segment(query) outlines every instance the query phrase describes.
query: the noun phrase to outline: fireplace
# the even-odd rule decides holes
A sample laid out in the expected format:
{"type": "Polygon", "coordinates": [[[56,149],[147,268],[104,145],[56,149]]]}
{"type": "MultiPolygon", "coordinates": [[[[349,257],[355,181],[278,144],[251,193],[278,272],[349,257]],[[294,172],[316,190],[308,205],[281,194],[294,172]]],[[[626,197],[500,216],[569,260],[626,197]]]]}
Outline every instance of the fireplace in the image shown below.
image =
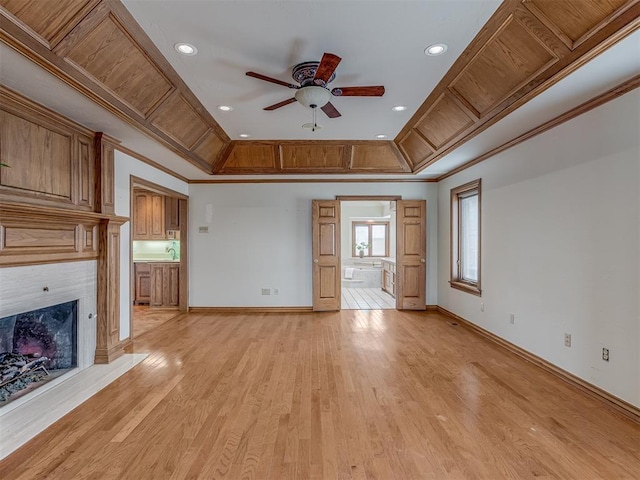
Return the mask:
{"type": "Polygon", "coordinates": [[[68,372],[78,366],[78,301],[74,300],[2,318],[0,318],[0,406],[68,372]]]}

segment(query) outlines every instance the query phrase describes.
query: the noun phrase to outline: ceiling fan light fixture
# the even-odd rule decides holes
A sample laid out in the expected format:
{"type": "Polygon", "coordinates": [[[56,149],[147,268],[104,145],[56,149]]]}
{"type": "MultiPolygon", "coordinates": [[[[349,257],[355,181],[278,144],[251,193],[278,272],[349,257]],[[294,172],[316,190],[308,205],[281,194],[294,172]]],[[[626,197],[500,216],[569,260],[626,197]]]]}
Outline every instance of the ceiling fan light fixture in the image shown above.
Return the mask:
{"type": "Polygon", "coordinates": [[[194,46],[190,44],[186,43],[177,43],[173,46],[178,52],[184,55],[191,56],[196,55],[197,53],[197,48],[194,46]]]}
{"type": "Polygon", "coordinates": [[[331,92],[324,87],[316,86],[306,86],[297,90],[295,94],[296,100],[305,107],[314,108],[322,107],[328,103],[331,98],[331,92]]]}
{"type": "Polygon", "coordinates": [[[446,44],[440,43],[436,43],[438,44],[433,44],[428,46],[425,50],[425,54],[429,56],[437,56],[442,54],[446,52],[448,48],[446,44]]]}

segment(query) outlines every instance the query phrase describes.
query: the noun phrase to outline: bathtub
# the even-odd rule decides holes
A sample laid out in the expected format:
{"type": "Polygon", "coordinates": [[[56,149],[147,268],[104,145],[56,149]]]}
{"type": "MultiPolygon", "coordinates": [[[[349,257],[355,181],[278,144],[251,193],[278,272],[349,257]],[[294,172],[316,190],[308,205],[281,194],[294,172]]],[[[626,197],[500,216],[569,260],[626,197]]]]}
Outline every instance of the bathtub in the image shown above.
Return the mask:
{"type": "Polygon", "coordinates": [[[344,265],[342,268],[342,287],[349,288],[381,288],[382,276],[382,267],[372,266],[344,265]],[[347,267],[354,268],[353,279],[345,279],[345,271],[347,267]]]}

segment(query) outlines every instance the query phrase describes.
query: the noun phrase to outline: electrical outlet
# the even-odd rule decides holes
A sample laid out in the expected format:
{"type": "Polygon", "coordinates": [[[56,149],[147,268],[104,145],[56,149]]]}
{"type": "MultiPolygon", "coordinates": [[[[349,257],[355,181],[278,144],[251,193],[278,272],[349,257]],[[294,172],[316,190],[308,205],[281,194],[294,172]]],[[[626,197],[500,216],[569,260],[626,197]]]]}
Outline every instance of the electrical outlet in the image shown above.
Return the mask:
{"type": "Polygon", "coordinates": [[[514,313],[510,313],[509,319],[510,323],[510,324],[514,324],[515,322],[515,315],[514,313]]]}
{"type": "Polygon", "coordinates": [[[485,305],[486,304],[482,303],[480,305],[480,311],[483,312],[485,311],[485,305]]]}
{"type": "Polygon", "coordinates": [[[571,347],[571,334],[567,333],[565,333],[564,336],[564,345],[567,347],[571,347]]]}
{"type": "Polygon", "coordinates": [[[273,291],[273,295],[277,295],[279,294],[279,290],[278,288],[274,288],[273,291]]]}
{"type": "Polygon", "coordinates": [[[609,349],[603,347],[602,350],[602,360],[609,362],[609,349]]]}
{"type": "Polygon", "coordinates": [[[271,295],[271,290],[268,288],[262,288],[261,293],[263,296],[268,295],[266,296],[271,295]]]}

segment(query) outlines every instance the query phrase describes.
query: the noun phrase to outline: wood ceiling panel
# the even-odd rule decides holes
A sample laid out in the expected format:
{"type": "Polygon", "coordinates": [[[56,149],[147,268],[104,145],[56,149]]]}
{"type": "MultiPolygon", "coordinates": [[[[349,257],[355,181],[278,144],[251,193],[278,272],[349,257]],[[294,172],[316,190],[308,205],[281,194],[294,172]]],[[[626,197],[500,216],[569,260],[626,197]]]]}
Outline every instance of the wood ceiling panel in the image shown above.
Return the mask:
{"type": "Polygon", "coordinates": [[[32,30],[39,38],[42,43],[52,48],[94,7],[98,4],[100,0],[61,0],[49,1],[44,4],[43,0],[0,0],[0,5],[13,15],[17,19],[32,30]]]}
{"type": "Polygon", "coordinates": [[[225,147],[226,143],[217,135],[215,131],[210,131],[205,137],[197,146],[193,151],[193,153],[206,162],[208,165],[213,166],[221,150],[225,147]]]}
{"type": "Polygon", "coordinates": [[[451,95],[445,92],[433,105],[427,112],[420,123],[416,124],[416,129],[437,149],[441,147],[453,138],[472,126],[475,120],[451,95]]]}
{"type": "Polygon", "coordinates": [[[65,59],[111,91],[116,96],[145,118],[174,87],[148,57],[143,50],[131,37],[113,15],[108,15],[93,28],[80,38],[75,38],[73,45],[69,46],[65,59]]]}
{"type": "Polygon", "coordinates": [[[623,8],[632,4],[632,0],[601,0],[586,2],[579,0],[552,1],[546,0],[526,0],[525,4],[530,11],[557,34],[569,48],[574,49],[587,37],[594,32],[615,14],[620,13],[623,8]]]}
{"type": "Polygon", "coordinates": [[[412,166],[432,155],[435,150],[424,138],[414,131],[410,131],[399,143],[399,146],[405,155],[411,162],[412,166]]]}
{"type": "Polygon", "coordinates": [[[512,16],[502,26],[497,33],[468,65],[450,87],[482,115],[503,101],[518,89],[557,61],[558,57],[546,48],[541,41],[512,16]]]}
{"type": "Polygon", "coordinates": [[[280,146],[281,158],[281,166],[283,171],[290,171],[319,170],[323,171],[340,170],[345,170],[348,159],[346,157],[347,149],[345,145],[320,144],[283,144],[280,146]]]}
{"type": "Polygon", "coordinates": [[[266,170],[273,171],[277,168],[275,149],[274,144],[263,144],[255,143],[249,144],[235,143],[227,160],[222,170],[228,173],[237,173],[236,170],[244,170],[242,173],[253,172],[259,173],[266,170]]]}
{"type": "Polygon", "coordinates": [[[406,164],[395,153],[391,145],[386,142],[378,145],[362,144],[354,144],[352,152],[351,167],[352,170],[362,170],[392,172],[406,172],[410,170],[406,164]]]}
{"type": "Polygon", "coordinates": [[[154,113],[151,119],[151,123],[186,148],[191,149],[198,140],[205,134],[209,127],[195,109],[186,101],[182,95],[176,93],[166,100],[162,104],[154,113]]]}

